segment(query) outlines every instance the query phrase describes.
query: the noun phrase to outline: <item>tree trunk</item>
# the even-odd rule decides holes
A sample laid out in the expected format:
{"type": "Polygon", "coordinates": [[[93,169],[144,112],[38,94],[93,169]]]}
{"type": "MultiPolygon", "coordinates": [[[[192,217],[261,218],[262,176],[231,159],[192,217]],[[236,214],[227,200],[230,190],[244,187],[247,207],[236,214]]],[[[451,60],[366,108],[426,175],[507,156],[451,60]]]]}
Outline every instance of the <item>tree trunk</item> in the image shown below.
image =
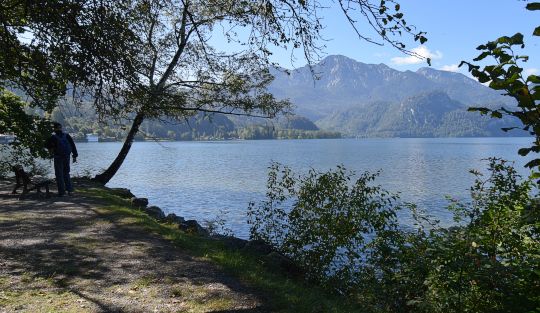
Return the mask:
{"type": "Polygon", "coordinates": [[[116,158],[108,168],[102,173],[95,176],[94,179],[95,180],[105,185],[105,184],[109,182],[119,169],[126,157],[130,149],[136,134],[139,130],[139,128],[145,118],[143,113],[139,112],[134,119],[130,130],[119,153],[116,158]]]}

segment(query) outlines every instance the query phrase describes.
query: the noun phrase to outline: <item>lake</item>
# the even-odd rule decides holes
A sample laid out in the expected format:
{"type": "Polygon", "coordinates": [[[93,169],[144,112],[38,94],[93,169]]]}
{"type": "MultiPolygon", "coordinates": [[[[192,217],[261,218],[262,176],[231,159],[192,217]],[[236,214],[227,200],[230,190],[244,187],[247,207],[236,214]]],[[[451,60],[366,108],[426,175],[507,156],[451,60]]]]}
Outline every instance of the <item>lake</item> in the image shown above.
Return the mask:
{"type": "MultiPolygon", "coordinates": [[[[195,142],[135,142],[128,156],[120,170],[107,186],[129,188],[136,196],[149,198],[150,204],[160,206],[166,214],[175,213],[188,219],[213,220],[227,210],[223,217],[237,236],[247,238],[250,233],[246,221],[246,210],[249,202],[264,200],[268,167],[272,161],[280,162],[298,172],[305,173],[311,168],[326,170],[342,164],[348,169],[358,172],[383,170],[377,182],[388,190],[400,193],[401,200],[415,203],[448,224],[452,219],[444,209],[448,203],[445,196],[467,199],[469,190],[474,178],[469,172],[470,169],[484,169],[486,164],[482,159],[493,156],[515,161],[519,172],[526,175],[530,172],[522,167],[529,160],[519,156],[516,151],[521,147],[528,146],[532,138],[514,138],[411,138],[363,139],[281,140],[195,142]]],[[[79,161],[72,167],[72,175],[96,174],[99,170],[108,166],[121,148],[121,143],[78,143],[79,161]]]]}

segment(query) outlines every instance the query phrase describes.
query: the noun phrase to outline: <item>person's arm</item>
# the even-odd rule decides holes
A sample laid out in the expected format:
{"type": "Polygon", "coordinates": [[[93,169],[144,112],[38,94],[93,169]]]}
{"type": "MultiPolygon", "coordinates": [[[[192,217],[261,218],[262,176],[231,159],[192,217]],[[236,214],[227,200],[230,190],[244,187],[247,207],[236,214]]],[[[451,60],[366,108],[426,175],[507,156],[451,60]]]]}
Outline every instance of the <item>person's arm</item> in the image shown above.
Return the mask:
{"type": "Polygon", "coordinates": [[[45,146],[51,154],[54,152],[56,142],[54,136],[50,136],[46,142],[45,146]]]}
{"type": "Polygon", "coordinates": [[[73,158],[75,163],[77,156],[78,158],[78,153],[76,147],[76,146],[73,139],[72,138],[68,133],[67,135],[67,139],[71,147],[73,158]]]}

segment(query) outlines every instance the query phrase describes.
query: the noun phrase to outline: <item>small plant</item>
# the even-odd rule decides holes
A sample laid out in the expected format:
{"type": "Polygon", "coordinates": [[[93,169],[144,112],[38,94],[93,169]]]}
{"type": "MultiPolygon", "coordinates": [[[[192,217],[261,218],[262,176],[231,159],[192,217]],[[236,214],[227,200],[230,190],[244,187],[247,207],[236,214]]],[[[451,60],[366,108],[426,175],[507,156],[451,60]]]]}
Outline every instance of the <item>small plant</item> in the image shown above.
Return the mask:
{"type": "Polygon", "coordinates": [[[211,219],[206,219],[203,221],[204,227],[212,235],[234,236],[234,234],[232,229],[226,225],[226,217],[230,212],[221,208],[218,215],[211,219]]]}

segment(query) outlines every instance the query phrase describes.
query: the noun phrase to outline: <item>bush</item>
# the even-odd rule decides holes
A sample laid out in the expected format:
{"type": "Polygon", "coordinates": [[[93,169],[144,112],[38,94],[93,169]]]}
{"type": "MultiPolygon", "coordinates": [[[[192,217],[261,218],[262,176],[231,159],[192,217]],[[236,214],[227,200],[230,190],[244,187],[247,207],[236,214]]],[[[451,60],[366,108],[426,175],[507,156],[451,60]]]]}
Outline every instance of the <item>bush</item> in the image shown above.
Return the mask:
{"type": "Polygon", "coordinates": [[[357,286],[365,273],[357,272],[358,268],[367,269],[367,264],[375,259],[388,256],[402,239],[395,213],[400,209],[393,205],[398,196],[390,194],[379,186],[370,186],[378,174],[362,173],[351,186],[354,173],[347,171],[341,166],[324,174],[311,169],[306,176],[295,176],[288,167],[273,163],[269,172],[267,200],[258,205],[250,204],[248,211],[252,239],[261,239],[273,245],[281,252],[297,261],[306,271],[309,278],[341,292],[348,292],[357,286]]]}
{"type": "Polygon", "coordinates": [[[430,272],[426,282],[429,290],[424,297],[423,302],[430,312],[531,312],[540,308],[540,222],[537,201],[530,196],[533,185],[531,179],[520,181],[520,177],[508,162],[493,158],[489,160],[487,177],[476,171],[471,172],[477,177],[471,189],[471,202],[466,204],[455,201],[449,207],[460,226],[447,229],[435,229],[427,238],[433,251],[430,257],[430,272]]]}
{"type": "Polygon", "coordinates": [[[364,173],[354,180],[354,174],[341,166],[324,173],[312,170],[305,176],[294,175],[288,167],[274,164],[270,167],[266,200],[257,205],[251,203],[248,212],[252,238],[264,240],[297,262],[307,274],[307,278],[333,290],[355,298],[364,306],[366,312],[527,312],[540,311],[540,214],[537,201],[530,196],[534,186],[530,179],[521,181],[514,168],[506,161],[493,158],[488,160],[488,171],[486,176],[473,171],[477,178],[471,189],[471,203],[452,201],[448,209],[454,213],[456,224],[449,228],[443,228],[412,205],[407,205],[415,221],[415,225],[400,225],[396,216],[401,207],[397,197],[378,186],[371,186],[378,174],[364,173]]]}

